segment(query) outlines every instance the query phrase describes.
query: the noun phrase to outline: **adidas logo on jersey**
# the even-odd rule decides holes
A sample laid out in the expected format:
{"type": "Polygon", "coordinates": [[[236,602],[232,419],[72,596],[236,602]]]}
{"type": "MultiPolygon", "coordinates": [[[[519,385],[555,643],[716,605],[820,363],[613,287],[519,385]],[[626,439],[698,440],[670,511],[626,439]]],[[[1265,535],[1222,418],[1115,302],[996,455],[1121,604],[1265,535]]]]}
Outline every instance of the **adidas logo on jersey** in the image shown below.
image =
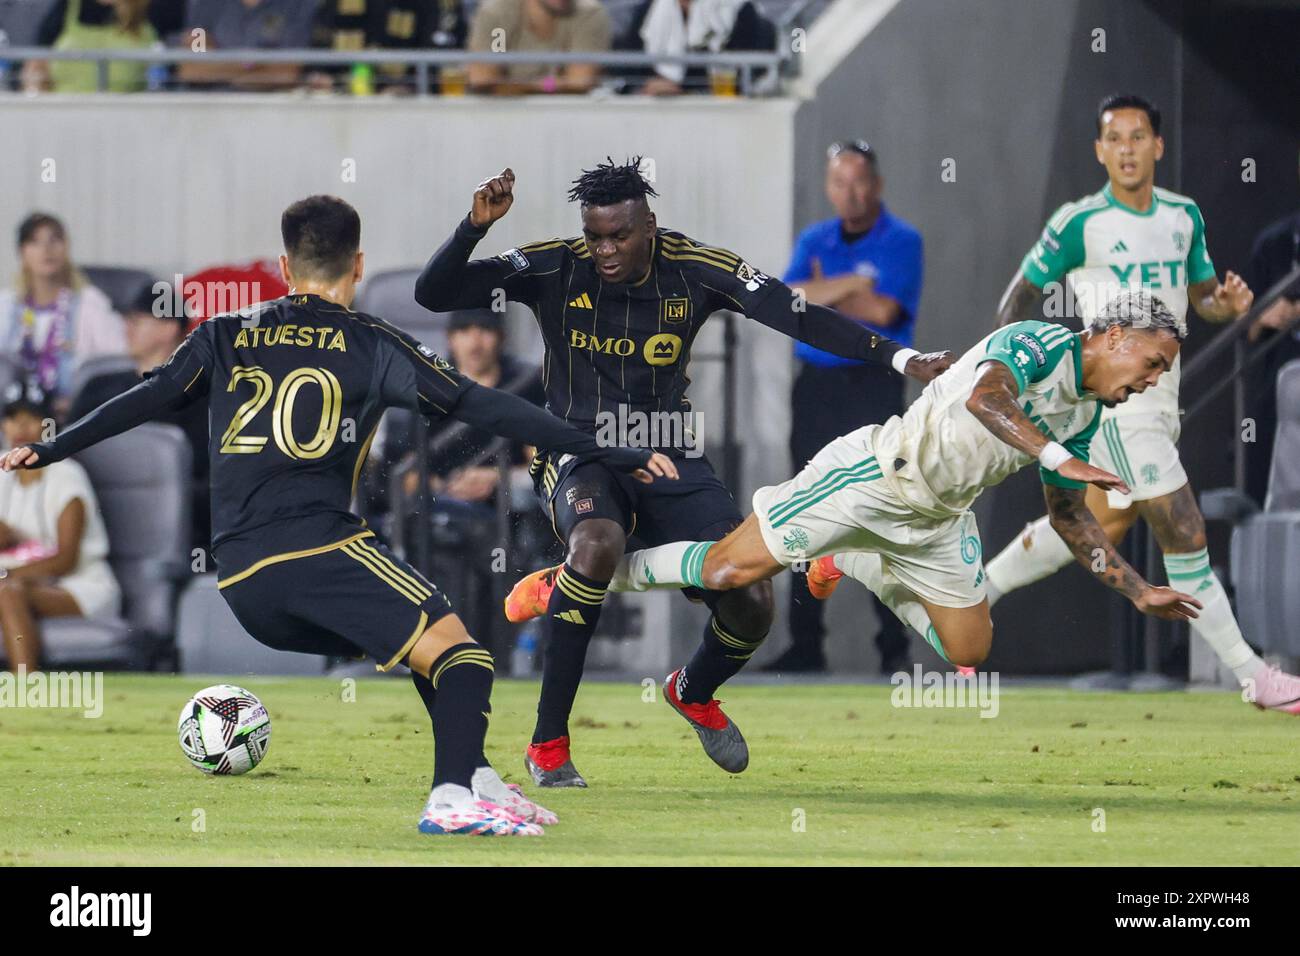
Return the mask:
{"type": "Polygon", "coordinates": [[[553,617],[573,624],[585,625],[586,623],[579,610],[575,609],[566,611],[553,615],[553,617]]]}
{"type": "Polygon", "coordinates": [[[593,309],[592,303],[588,294],[584,293],[567,303],[569,307],[584,309],[593,309]]]}
{"type": "Polygon", "coordinates": [[[1127,252],[1128,248],[1124,241],[1121,239],[1112,246],[1110,250],[1113,253],[1127,252]]]}

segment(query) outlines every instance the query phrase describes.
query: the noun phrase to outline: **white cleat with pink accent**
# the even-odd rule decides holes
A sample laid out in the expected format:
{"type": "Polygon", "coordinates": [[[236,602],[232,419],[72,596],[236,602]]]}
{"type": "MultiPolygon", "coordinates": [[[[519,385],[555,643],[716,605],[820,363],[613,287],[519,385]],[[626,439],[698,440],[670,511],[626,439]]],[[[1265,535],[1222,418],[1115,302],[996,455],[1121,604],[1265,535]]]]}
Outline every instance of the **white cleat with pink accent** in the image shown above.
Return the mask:
{"type": "Polygon", "coordinates": [[[1300,714],[1300,678],[1282,671],[1278,668],[1265,665],[1260,667],[1249,681],[1243,682],[1244,692],[1244,699],[1261,709],[1275,710],[1293,714],[1300,714]]]}

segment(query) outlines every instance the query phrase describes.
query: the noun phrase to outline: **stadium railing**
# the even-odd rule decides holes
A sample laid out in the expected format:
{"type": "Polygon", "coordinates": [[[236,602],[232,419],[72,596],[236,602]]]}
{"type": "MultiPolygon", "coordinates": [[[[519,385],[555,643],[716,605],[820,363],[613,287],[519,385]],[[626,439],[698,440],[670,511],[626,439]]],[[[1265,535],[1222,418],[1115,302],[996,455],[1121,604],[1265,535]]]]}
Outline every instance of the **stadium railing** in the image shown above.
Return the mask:
{"type": "Polygon", "coordinates": [[[369,49],[354,51],[340,51],[317,49],[215,49],[199,52],[186,49],[134,49],[56,50],[47,47],[0,47],[0,59],[10,62],[30,60],[96,62],[99,91],[108,87],[108,65],[114,61],[165,65],[189,63],[294,64],[318,66],[392,65],[414,67],[416,97],[437,95],[430,91],[433,68],[489,62],[495,65],[533,64],[593,64],[606,67],[652,67],[660,63],[736,71],[736,91],[743,96],[778,92],[781,71],[793,58],[788,50],[743,52],[693,53],[673,55],[620,51],[580,52],[521,51],[493,53],[466,51],[424,50],[418,51],[369,49]]]}

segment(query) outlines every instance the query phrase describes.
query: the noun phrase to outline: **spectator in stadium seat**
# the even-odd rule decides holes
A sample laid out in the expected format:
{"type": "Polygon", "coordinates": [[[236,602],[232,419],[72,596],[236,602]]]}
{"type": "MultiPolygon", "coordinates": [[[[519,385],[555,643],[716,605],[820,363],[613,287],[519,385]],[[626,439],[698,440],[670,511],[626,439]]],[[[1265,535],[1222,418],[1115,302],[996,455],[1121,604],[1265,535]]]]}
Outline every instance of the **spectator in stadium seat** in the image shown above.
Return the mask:
{"type": "MultiPolygon", "coordinates": [[[[500,472],[493,461],[476,464],[475,459],[498,439],[487,432],[466,428],[449,419],[430,425],[428,446],[439,450],[429,455],[431,505],[429,511],[436,538],[434,575],[453,591],[459,590],[458,611],[476,634],[486,634],[491,626],[490,615],[500,614],[492,602],[493,549],[504,544],[498,532],[496,507],[500,472]],[[453,428],[461,433],[447,445],[442,444],[453,428]]],[[[524,362],[504,351],[505,332],[503,314],[487,310],[467,310],[453,314],[449,323],[448,350],[453,366],[477,384],[513,392],[542,408],[546,401],[536,363],[524,362]]],[[[416,435],[413,421],[409,434],[389,434],[383,457],[390,467],[413,460],[416,435]]],[[[525,474],[533,449],[518,445],[507,449],[513,468],[525,474]]],[[[418,473],[412,469],[405,477],[403,492],[410,499],[418,489],[418,473]]],[[[403,544],[413,550],[414,528],[407,527],[411,538],[403,544]]],[[[529,504],[527,514],[535,514],[535,509],[529,504]]]]}
{"type": "MultiPolygon", "coordinates": [[[[159,36],[149,18],[149,0],[62,0],[48,11],[36,41],[57,50],[103,50],[148,49],[159,41],[159,36]]],[[[94,62],[32,60],[23,64],[22,87],[26,92],[93,92],[98,90],[98,65],[94,62]]],[[[108,66],[107,90],[111,92],[135,92],[145,89],[148,64],[141,62],[111,61],[108,66]]]]}
{"type": "MultiPolygon", "coordinates": [[[[96,498],[85,469],[73,460],[64,460],[41,470],[25,470],[0,473],[0,630],[3,634],[5,656],[10,670],[22,666],[31,671],[40,667],[39,619],[57,617],[112,618],[120,612],[120,590],[107,560],[109,543],[96,498]]],[[[20,385],[18,393],[7,396],[0,418],[7,447],[11,448],[40,439],[51,412],[40,390],[20,385]]]]}
{"type": "MultiPolygon", "coordinates": [[[[615,42],[614,49],[673,55],[698,52],[772,51],[776,45],[776,27],[761,15],[751,0],[644,0],[637,8],[627,29],[615,42]]],[[[705,68],[660,63],[653,68],[623,70],[630,84],[629,91],[649,95],[676,95],[691,90],[708,89],[708,76],[705,68]]]]}
{"type": "MultiPolygon", "coordinates": [[[[145,287],[124,314],[128,354],[135,363],[136,369],[102,373],[90,378],[73,398],[68,420],[76,421],[104,403],[140,383],[145,373],[166,362],[186,336],[188,320],[183,309],[178,313],[173,307],[174,301],[170,294],[155,295],[154,290],[163,284],[159,283],[145,287]]],[[[192,449],[191,484],[192,502],[191,547],[206,549],[210,546],[208,416],[206,403],[195,402],[158,417],[155,421],[178,426],[185,434],[192,449]]]]}
{"type": "MultiPolygon", "coordinates": [[[[193,31],[202,30],[205,49],[304,49],[310,47],[318,0],[187,0],[187,25],[181,36],[182,45],[194,47],[193,31]]],[[[298,85],[303,73],[302,65],[294,63],[261,63],[183,62],[177,72],[178,79],[184,84],[266,90],[290,88],[298,85]]]]}
{"type": "MultiPolygon", "coordinates": [[[[484,0],[473,18],[468,47],[473,52],[597,52],[610,50],[612,26],[609,16],[598,0],[484,0]]],[[[500,65],[487,61],[471,64],[468,69],[468,86],[473,91],[515,95],[529,93],[586,93],[600,80],[600,67],[592,64],[563,63],[559,57],[556,64],[528,64],[500,65]]]]}
{"type": "MultiPolygon", "coordinates": [[[[791,286],[802,290],[808,301],[834,308],[904,345],[911,347],[922,284],[923,242],[917,229],[891,214],[882,202],[883,182],[876,154],[868,144],[858,139],[834,144],[829,148],[825,190],[836,217],[811,225],[799,235],[784,280],[791,286]]],[[[800,365],[792,397],[791,451],[794,469],[802,468],[827,442],[866,425],[883,422],[904,410],[903,380],[886,370],[841,358],[800,343],[794,349],[800,365]]],[[[789,616],[792,645],[768,670],[815,671],[825,670],[823,603],[810,597],[804,575],[793,575],[789,616]]],[[[906,665],[909,642],[901,622],[875,598],[881,628],[875,639],[886,675],[906,665]]]]}
{"type": "MultiPolygon", "coordinates": [[[[461,0],[341,0],[323,0],[314,31],[313,46],[338,51],[359,51],[365,49],[410,50],[456,50],[464,48],[468,27],[461,0]]],[[[408,91],[414,88],[414,70],[405,64],[385,64],[375,68],[376,87],[383,92],[408,91]]],[[[313,68],[309,76],[309,85],[318,90],[333,90],[345,78],[349,67],[313,68]]]]}
{"type": "MultiPolygon", "coordinates": [[[[1256,421],[1255,442],[1247,444],[1247,490],[1262,506],[1266,495],[1277,423],[1276,384],[1280,369],[1290,361],[1300,359],[1300,287],[1293,286],[1258,316],[1248,334],[1253,343],[1285,334],[1287,340],[1276,347],[1248,379],[1248,415],[1256,421]]],[[[1254,241],[1247,275],[1250,286],[1260,297],[1300,264],[1300,210],[1273,223],[1261,232],[1254,241]]]]}
{"type": "Polygon", "coordinates": [[[126,353],[123,323],[106,296],[87,281],[70,259],[65,226],[55,217],[42,213],[32,213],[19,226],[17,238],[21,269],[13,289],[0,290],[0,352],[20,363],[28,376],[47,394],[54,396],[56,414],[66,410],[72,376],[78,364],[94,356],[126,353]]]}

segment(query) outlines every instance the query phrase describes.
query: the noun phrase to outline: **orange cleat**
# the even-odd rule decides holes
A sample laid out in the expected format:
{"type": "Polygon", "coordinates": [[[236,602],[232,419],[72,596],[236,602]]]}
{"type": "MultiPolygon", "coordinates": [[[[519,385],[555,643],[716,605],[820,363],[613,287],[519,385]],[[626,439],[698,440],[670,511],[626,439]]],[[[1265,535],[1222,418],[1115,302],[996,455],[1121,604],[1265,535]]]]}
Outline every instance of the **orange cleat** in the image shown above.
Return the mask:
{"type": "Polygon", "coordinates": [[[556,577],[562,566],[555,566],[536,571],[519,580],[507,596],[504,603],[504,609],[507,619],[513,623],[521,623],[543,615],[546,611],[555,583],[556,577]]]}
{"type": "Polygon", "coordinates": [[[819,600],[825,600],[830,597],[844,573],[835,567],[833,555],[827,555],[816,559],[810,563],[806,574],[808,590],[813,597],[819,600]]]}

